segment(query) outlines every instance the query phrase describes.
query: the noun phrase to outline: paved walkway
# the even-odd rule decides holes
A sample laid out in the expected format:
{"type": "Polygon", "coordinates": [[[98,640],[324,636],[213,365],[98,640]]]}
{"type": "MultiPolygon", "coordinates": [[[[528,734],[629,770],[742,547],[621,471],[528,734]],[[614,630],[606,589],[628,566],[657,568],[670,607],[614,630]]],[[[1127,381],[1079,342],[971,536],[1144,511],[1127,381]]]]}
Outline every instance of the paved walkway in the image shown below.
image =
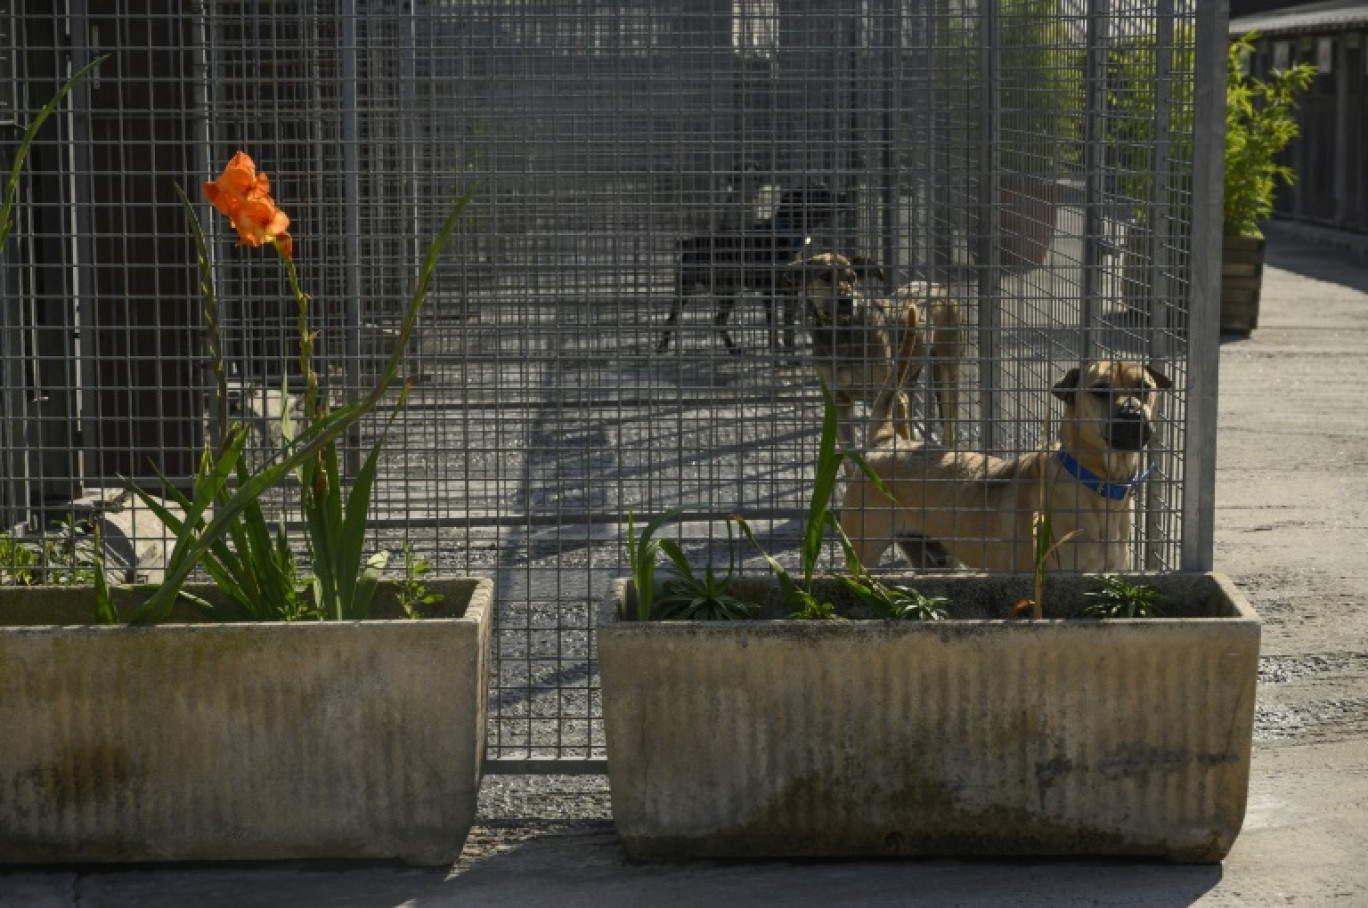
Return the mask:
{"type": "Polygon", "coordinates": [[[1368,905],[1368,598],[1368,405],[1368,261],[1320,244],[1273,237],[1260,327],[1249,340],[1228,340],[1222,347],[1215,564],[1244,587],[1265,621],[1253,775],[1245,829],[1223,865],[1193,867],[1123,862],[710,862],[641,866],[625,865],[610,824],[599,819],[553,826],[541,822],[477,828],[467,855],[452,873],[358,864],[301,864],[32,872],[0,874],[0,908],[110,908],[299,906],[540,906],[925,905],[1172,906],[1368,905]]]}

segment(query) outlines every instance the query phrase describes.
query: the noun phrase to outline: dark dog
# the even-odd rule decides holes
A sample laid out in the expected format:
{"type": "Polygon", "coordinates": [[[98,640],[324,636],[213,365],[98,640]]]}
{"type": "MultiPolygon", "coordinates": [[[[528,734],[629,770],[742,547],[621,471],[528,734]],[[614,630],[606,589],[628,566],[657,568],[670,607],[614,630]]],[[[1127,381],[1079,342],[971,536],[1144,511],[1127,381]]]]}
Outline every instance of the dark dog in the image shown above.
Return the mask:
{"type": "Polygon", "coordinates": [[[832,393],[838,410],[840,439],[846,448],[854,447],[855,439],[850,424],[855,402],[864,402],[870,409],[875,427],[886,419],[909,441],[907,389],[930,362],[942,429],[942,442],[953,447],[955,441],[959,390],[959,363],[962,353],[960,304],[940,286],[919,282],[903,286],[887,299],[869,295],[865,288],[884,278],[882,270],[865,259],[826,252],[799,261],[790,266],[786,282],[800,288],[808,306],[813,344],[812,360],[816,372],[832,393]]]}
{"type": "Polygon", "coordinates": [[[793,350],[797,301],[782,287],[784,269],[809,247],[812,233],[829,224],[835,214],[836,195],[822,185],[782,191],[773,216],[755,220],[740,228],[686,238],[681,242],[672,310],[655,352],[667,351],[688,295],[700,290],[716,300],[714,321],[729,352],[740,352],[726,327],[740,294],[749,291],[764,294],[767,318],[773,345],[778,335],[774,330],[776,305],[782,301],[784,309],[783,347],[793,350]]]}

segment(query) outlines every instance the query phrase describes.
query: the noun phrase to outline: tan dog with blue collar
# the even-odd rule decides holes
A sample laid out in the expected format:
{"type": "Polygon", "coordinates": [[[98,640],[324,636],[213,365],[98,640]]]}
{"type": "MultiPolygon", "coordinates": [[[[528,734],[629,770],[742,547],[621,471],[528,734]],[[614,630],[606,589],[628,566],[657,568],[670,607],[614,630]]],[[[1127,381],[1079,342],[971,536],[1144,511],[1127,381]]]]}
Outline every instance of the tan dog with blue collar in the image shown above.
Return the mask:
{"type": "Polygon", "coordinates": [[[883,446],[867,458],[893,497],[890,502],[863,473],[852,479],[844,498],[840,522],[864,565],[874,567],[889,544],[896,542],[917,568],[961,566],[994,571],[1028,571],[1033,565],[1032,519],[1041,507],[1041,471],[1056,541],[1078,532],[1059,547],[1051,568],[1090,572],[1123,570],[1129,568],[1135,489],[1148,473],[1144,466],[1158,392],[1171,387],[1170,379],[1136,361],[1098,361],[1070,371],[1052,390],[1066,407],[1053,447],[1010,460],[908,442],[893,426],[879,436],[883,446]]]}

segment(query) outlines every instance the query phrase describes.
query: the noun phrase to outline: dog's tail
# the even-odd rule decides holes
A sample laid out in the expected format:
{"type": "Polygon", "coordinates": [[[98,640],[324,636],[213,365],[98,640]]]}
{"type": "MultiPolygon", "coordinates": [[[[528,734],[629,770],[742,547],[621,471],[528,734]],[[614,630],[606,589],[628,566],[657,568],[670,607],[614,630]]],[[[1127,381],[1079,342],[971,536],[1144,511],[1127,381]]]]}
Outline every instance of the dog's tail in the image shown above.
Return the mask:
{"type": "Polygon", "coordinates": [[[964,343],[962,319],[959,302],[942,288],[936,288],[927,299],[927,317],[930,336],[931,377],[942,419],[942,442],[947,447],[954,447],[957,441],[958,427],[960,375],[959,368],[962,360],[964,343]]]}
{"type": "Polygon", "coordinates": [[[890,371],[889,383],[880,391],[871,410],[871,419],[867,437],[867,445],[870,450],[895,444],[898,437],[908,442],[912,441],[908,427],[910,416],[910,400],[905,389],[909,383],[916,354],[916,347],[920,316],[916,306],[908,306],[905,310],[906,322],[894,361],[896,368],[890,371]]]}
{"type": "Polygon", "coordinates": [[[942,444],[954,448],[958,435],[959,393],[960,383],[959,365],[962,358],[964,343],[962,319],[962,303],[943,286],[926,282],[912,282],[898,289],[894,295],[917,307],[924,322],[915,344],[915,357],[927,357],[931,370],[930,378],[941,420],[942,444]]]}

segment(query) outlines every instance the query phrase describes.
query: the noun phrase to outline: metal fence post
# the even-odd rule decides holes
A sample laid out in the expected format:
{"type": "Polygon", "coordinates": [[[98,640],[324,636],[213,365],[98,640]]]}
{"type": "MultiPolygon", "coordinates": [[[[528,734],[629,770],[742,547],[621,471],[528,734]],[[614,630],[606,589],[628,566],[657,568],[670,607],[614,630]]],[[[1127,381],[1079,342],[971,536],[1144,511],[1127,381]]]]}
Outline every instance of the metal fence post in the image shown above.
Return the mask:
{"type": "Polygon", "coordinates": [[[998,241],[1000,222],[998,201],[1001,197],[1001,174],[999,144],[1001,129],[1001,0],[986,0],[980,9],[979,32],[979,76],[982,101],[980,108],[980,151],[978,187],[979,234],[977,245],[979,272],[978,372],[980,384],[980,404],[981,446],[988,451],[995,451],[999,440],[997,428],[1001,415],[998,394],[1001,383],[999,356],[1002,326],[1001,311],[1001,251],[998,241]]]}
{"type": "MultiPolygon", "coordinates": [[[[343,0],[341,12],[341,57],[342,147],[346,197],[353,203],[344,205],[344,281],[345,295],[344,386],[348,393],[354,393],[361,383],[361,279],[360,212],[362,195],[359,164],[357,7],[356,0],[343,0]]],[[[344,445],[345,470],[352,476],[360,470],[361,454],[357,444],[344,445]]],[[[348,437],[354,441],[359,437],[354,430],[348,437]]]]}
{"type": "MultiPolygon", "coordinates": [[[[1107,101],[1105,64],[1101,22],[1106,13],[1106,0],[1089,0],[1086,7],[1085,89],[1083,166],[1084,174],[1084,204],[1083,255],[1081,277],[1080,325],[1087,326],[1095,325],[1096,316],[1094,300],[1098,297],[1102,257],[1100,248],[1103,162],[1102,152],[1106,133],[1105,114],[1107,101]]],[[[1085,330],[1081,339],[1080,357],[1084,360],[1093,358],[1095,343],[1094,330],[1085,330]]]]}
{"type": "Polygon", "coordinates": [[[1222,236],[1222,209],[1224,165],[1224,125],[1228,7],[1226,0],[1197,4],[1196,34],[1194,151],[1190,305],[1187,361],[1188,395],[1183,453],[1181,570],[1210,570],[1213,559],[1219,363],[1219,307],[1222,236]]]}

